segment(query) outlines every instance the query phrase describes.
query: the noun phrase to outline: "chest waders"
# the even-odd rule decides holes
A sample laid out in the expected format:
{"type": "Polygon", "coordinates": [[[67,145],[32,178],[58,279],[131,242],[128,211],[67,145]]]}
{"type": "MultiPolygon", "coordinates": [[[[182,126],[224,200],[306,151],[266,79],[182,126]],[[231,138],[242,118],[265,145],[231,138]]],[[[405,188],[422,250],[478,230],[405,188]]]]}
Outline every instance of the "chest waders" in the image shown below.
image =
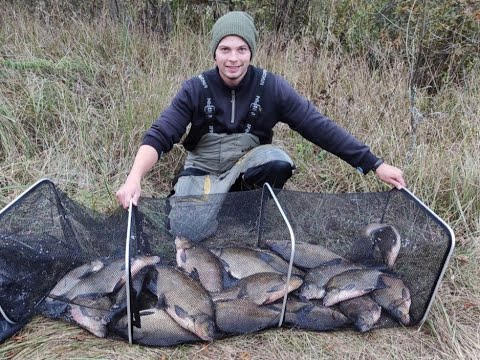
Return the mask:
{"type": "Polygon", "coordinates": [[[198,75],[204,90],[205,104],[204,108],[205,120],[203,126],[192,127],[186,140],[189,150],[184,168],[174,187],[174,194],[170,199],[170,231],[174,236],[181,235],[186,237],[193,241],[201,241],[215,232],[218,224],[216,219],[223,200],[222,194],[227,193],[238,178],[248,170],[270,162],[278,161],[288,163],[293,168],[293,162],[284,151],[270,144],[260,145],[260,139],[252,133],[256,123],[261,120],[262,114],[261,102],[264,88],[268,73],[264,70],[257,69],[261,74],[257,89],[256,94],[250,105],[247,117],[239,122],[238,132],[232,134],[216,133],[217,121],[215,103],[210,90],[204,76],[198,75]],[[190,147],[196,142],[195,147],[190,147]]]}

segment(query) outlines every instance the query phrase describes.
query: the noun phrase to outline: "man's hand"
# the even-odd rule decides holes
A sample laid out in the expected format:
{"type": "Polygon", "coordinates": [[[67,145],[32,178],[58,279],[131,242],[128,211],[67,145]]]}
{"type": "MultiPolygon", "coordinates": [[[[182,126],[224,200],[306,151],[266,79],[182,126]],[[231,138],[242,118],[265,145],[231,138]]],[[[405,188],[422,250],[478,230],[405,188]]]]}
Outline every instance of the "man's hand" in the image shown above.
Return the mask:
{"type": "Polygon", "coordinates": [[[125,182],[116,193],[116,197],[118,201],[125,209],[129,209],[130,200],[133,199],[133,205],[137,206],[138,200],[141,194],[141,180],[146,173],[151,170],[158,159],[157,151],[152,147],[148,145],[141,145],[138,151],[132,168],[125,182]]]}
{"type": "Polygon", "coordinates": [[[386,163],[382,163],[375,172],[377,177],[381,180],[396,187],[399,190],[406,186],[405,181],[403,177],[403,172],[399,169],[386,163]]]}
{"type": "Polygon", "coordinates": [[[127,209],[129,208],[130,200],[132,199],[134,205],[136,206],[141,193],[140,178],[139,180],[127,178],[126,182],[122,185],[116,193],[116,198],[123,208],[127,209]]]}

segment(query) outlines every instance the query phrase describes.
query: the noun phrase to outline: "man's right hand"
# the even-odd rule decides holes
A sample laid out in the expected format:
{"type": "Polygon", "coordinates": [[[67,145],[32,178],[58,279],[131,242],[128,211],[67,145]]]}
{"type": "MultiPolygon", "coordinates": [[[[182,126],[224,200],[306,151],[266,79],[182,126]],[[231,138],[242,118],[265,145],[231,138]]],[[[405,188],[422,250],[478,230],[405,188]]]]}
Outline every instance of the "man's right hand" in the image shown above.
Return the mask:
{"type": "Polygon", "coordinates": [[[133,205],[137,205],[141,192],[140,180],[130,179],[127,178],[126,182],[122,185],[116,193],[116,197],[118,201],[123,208],[128,209],[129,207],[130,201],[132,199],[133,205]]]}
{"type": "Polygon", "coordinates": [[[129,208],[130,200],[133,200],[133,205],[137,206],[138,200],[141,193],[141,180],[146,173],[151,170],[158,159],[157,151],[152,147],[148,145],[141,145],[138,151],[134,163],[125,183],[122,185],[116,193],[116,197],[118,201],[125,209],[129,208]]]}

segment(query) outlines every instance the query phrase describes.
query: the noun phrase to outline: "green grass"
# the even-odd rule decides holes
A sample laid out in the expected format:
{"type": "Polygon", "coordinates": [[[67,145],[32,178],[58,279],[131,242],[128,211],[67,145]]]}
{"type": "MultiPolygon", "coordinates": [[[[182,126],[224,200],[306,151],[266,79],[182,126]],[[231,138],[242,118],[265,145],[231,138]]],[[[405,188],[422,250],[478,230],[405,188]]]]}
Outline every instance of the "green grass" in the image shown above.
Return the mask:
{"type": "MultiPolygon", "coordinates": [[[[434,96],[419,88],[417,104],[424,117],[417,129],[417,141],[410,160],[407,156],[412,137],[408,91],[408,68],[400,61],[386,61],[377,69],[371,69],[366,59],[349,57],[341,51],[318,50],[315,56],[307,39],[289,43],[285,49],[269,50],[269,37],[264,35],[254,63],[284,76],[320,109],[369,145],[373,151],[404,170],[409,189],[451,225],[462,242],[457,248],[427,323],[420,329],[385,329],[366,334],[350,332],[318,333],[287,330],[272,330],[258,334],[234,337],[209,344],[160,349],[132,346],[117,341],[97,339],[76,326],[37,317],[16,336],[0,346],[0,358],[136,359],[183,358],[283,359],[298,358],[476,359],[479,355],[480,280],[480,219],[480,107],[480,69],[474,68],[464,74],[464,84],[447,86],[434,96]]],[[[94,209],[109,213],[118,207],[113,195],[124,180],[146,129],[174,95],[182,81],[213,65],[207,46],[208,39],[188,32],[180,32],[168,39],[136,32],[106,20],[89,23],[78,20],[47,23],[32,15],[2,6],[0,12],[0,204],[2,208],[38,179],[49,177],[72,198],[94,209]]],[[[350,166],[304,141],[286,126],[276,126],[275,143],[291,153],[299,169],[288,185],[288,189],[317,192],[367,192],[387,189],[373,175],[361,176],[350,166]]],[[[176,146],[143,181],[144,196],[163,196],[168,193],[175,170],[181,166],[185,153],[181,146],[176,146]]]]}

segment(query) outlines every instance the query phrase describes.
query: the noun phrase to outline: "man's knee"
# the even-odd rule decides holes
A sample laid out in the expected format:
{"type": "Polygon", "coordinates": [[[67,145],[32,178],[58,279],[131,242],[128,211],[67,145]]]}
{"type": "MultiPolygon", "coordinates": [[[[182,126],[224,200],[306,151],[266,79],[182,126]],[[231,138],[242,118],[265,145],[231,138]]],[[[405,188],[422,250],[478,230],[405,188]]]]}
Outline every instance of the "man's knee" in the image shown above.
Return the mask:
{"type": "Polygon", "coordinates": [[[266,181],[274,188],[282,188],[288,179],[292,176],[293,172],[292,166],[289,162],[281,160],[274,160],[264,164],[248,169],[245,173],[243,177],[244,182],[248,185],[252,187],[262,187],[266,181]]]}

